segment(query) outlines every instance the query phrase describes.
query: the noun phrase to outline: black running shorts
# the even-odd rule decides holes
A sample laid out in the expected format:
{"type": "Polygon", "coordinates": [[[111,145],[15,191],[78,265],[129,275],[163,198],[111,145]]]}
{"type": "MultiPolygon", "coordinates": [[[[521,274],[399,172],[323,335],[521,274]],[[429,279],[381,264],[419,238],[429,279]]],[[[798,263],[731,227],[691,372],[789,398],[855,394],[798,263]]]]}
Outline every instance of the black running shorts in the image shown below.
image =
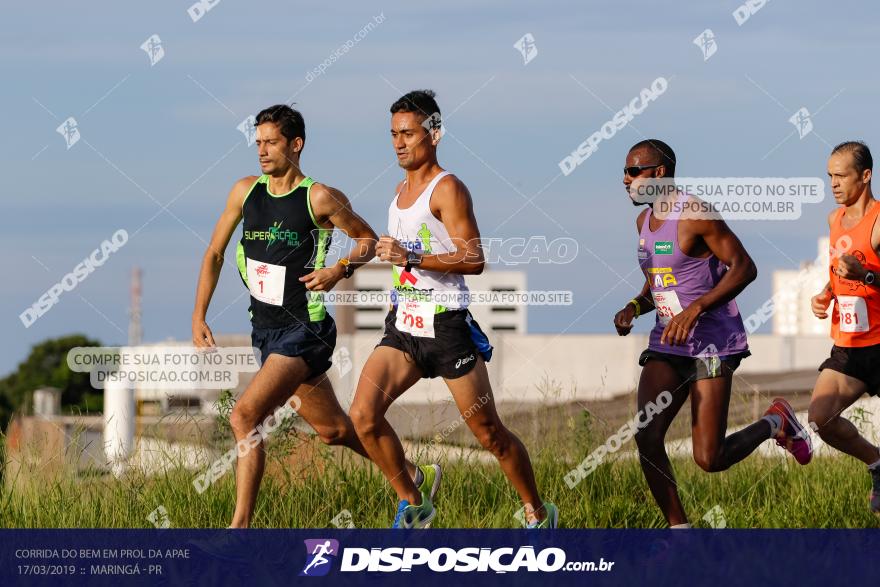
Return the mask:
{"type": "Polygon", "coordinates": [[[413,360],[423,373],[423,377],[432,378],[439,377],[454,379],[469,373],[476,364],[478,355],[486,361],[490,360],[492,348],[486,336],[471,316],[469,310],[448,310],[434,315],[434,338],[416,336],[400,331],[396,326],[396,310],[392,310],[386,315],[384,336],[377,346],[387,346],[404,352],[408,360],[413,360]]]}
{"type": "Polygon", "coordinates": [[[880,395],[880,345],[875,345],[863,347],[841,347],[834,345],[830,357],[820,365],[819,370],[830,369],[844,374],[859,380],[866,384],[870,395],[880,395]]]}

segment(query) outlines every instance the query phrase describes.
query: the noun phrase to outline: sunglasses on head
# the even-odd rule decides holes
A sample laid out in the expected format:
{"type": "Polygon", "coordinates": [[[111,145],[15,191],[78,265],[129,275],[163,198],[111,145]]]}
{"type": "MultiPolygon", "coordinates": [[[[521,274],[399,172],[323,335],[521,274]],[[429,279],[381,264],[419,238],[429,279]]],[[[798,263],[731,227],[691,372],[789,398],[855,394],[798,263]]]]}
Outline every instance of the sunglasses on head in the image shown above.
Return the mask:
{"type": "Polygon", "coordinates": [[[624,168],[624,174],[631,177],[635,177],[639,175],[643,170],[648,169],[656,168],[662,165],[660,164],[650,165],[630,166],[624,168]]]}

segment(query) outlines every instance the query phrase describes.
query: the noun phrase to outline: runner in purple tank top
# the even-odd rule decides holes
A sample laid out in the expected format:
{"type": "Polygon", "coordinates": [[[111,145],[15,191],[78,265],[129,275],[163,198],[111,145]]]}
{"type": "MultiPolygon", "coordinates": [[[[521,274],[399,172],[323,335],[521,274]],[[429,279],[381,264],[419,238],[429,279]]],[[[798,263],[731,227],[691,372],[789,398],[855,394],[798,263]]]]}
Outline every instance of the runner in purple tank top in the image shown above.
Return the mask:
{"type": "MultiPolygon", "coordinates": [[[[717,285],[729,269],[710,250],[707,256],[693,257],[682,252],[679,241],[679,225],[683,223],[673,213],[663,221],[648,208],[640,217],[639,263],[656,302],[657,321],[650,335],[649,350],[686,357],[697,357],[708,353],[726,357],[736,355],[743,358],[749,354],[745,329],[734,298],[702,313],[682,345],[669,345],[661,341],[674,316],[680,313],[717,285]],[[651,230],[655,223],[660,223],[656,230],[651,230]]],[[[687,196],[673,196],[676,205],[670,209],[682,210],[687,201],[687,196]]]]}
{"type": "MultiPolygon", "coordinates": [[[[646,280],[641,292],[614,316],[614,324],[620,336],[629,334],[634,318],[656,309],[656,323],[650,335],[649,346],[638,360],[643,367],[638,388],[638,403],[640,430],[635,434],[646,482],[670,527],[689,527],[664,445],[666,432],[690,393],[691,401],[694,461],[706,472],[723,471],[748,456],[764,441],[773,437],[805,465],[811,458],[809,438],[784,399],[775,399],[762,418],[739,432],[726,437],[727,417],[733,374],[743,358],[749,356],[746,332],[734,298],[756,277],[758,271],[742,244],[722,219],[697,214],[696,198],[671,190],[655,199],[636,219],[639,233],[638,261],[646,280]]],[[[627,156],[623,182],[635,205],[642,205],[634,198],[637,185],[662,178],[671,186],[677,158],[666,143],[653,139],[634,144],[627,156]]]]}

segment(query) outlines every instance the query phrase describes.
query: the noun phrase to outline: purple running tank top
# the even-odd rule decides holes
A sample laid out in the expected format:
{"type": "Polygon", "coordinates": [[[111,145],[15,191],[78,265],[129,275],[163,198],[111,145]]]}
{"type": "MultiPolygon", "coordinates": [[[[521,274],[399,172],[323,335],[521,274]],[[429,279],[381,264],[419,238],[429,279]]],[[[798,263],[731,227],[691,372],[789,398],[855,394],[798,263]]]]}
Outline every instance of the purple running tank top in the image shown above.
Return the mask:
{"type": "Polygon", "coordinates": [[[747,337],[741,316],[734,300],[703,313],[696,322],[684,345],[660,344],[660,338],[670,319],[714,287],[729,269],[713,254],[705,258],[697,258],[686,255],[679,249],[677,216],[670,215],[656,231],[650,231],[650,221],[654,210],[649,209],[640,232],[638,254],[639,264],[648,280],[657,313],[655,326],[650,334],[649,349],[660,352],[691,357],[710,355],[727,356],[748,351],[747,337]]]}

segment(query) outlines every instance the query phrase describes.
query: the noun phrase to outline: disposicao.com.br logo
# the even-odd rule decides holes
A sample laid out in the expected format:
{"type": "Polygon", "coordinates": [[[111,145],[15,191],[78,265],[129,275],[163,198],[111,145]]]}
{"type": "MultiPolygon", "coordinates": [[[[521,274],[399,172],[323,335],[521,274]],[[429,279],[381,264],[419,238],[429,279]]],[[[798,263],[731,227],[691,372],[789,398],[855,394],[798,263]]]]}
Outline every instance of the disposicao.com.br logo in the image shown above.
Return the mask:
{"type": "Polygon", "coordinates": [[[331,565],[331,560],[337,556],[339,552],[339,544],[337,540],[333,539],[305,539],[305,544],[307,555],[306,564],[300,574],[300,576],[321,576],[325,575],[329,572],[331,565]]]}
{"type": "MultiPolygon", "coordinates": [[[[601,560],[597,562],[566,561],[566,553],[562,548],[549,547],[537,551],[531,546],[493,548],[483,547],[466,547],[458,549],[447,547],[430,548],[414,547],[395,547],[377,548],[347,547],[342,550],[339,572],[410,572],[416,567],[425,568],[434,572],[492,572],[499,574],[522,571],[533,572],[582,571],[610,571],[615,562],[601,560]]],[[[306,540],[307,559],[306,564],[299,576],[322,576],[329,572],[332,559],[339,554],[338,541],[327,539],[306,540]]]]}

